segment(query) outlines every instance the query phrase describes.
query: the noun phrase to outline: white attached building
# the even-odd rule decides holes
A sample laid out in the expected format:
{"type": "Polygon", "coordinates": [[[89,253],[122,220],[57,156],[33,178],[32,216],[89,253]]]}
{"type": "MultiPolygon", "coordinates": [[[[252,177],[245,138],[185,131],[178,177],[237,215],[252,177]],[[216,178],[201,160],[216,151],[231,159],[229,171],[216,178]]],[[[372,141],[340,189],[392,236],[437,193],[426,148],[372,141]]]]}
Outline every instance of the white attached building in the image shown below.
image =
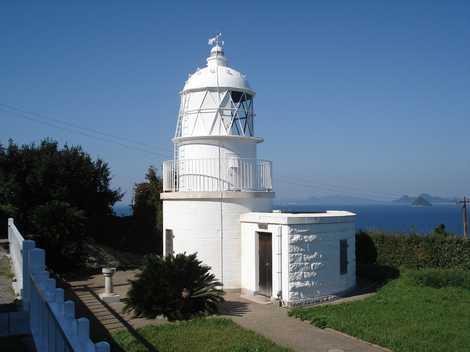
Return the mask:
{"type": "Polygon", "coordinates": [[[213,47],[207,60],[207,66],[190,75],[181,93],[181,102],[174,139],[174,159],[163,163],[163,202],[164,254],[197,252],[200,259],[211,268],[226,290],[235,289],[251,294],[261,293],[270,297],[278,297],[282,292],[282,300],[287,303],[312,299],[346,290],[355,285],[354,232],[354,214],[342,212],[331,212],[319,214],[284,214],[272,213],[273,187],[271,161],[257,159],[257,144],[263,142],[262,138],[255,136],[253,100],[255,93],[242,73],[228,66],[222,43],[219,35],[210,41],[213,47]],[[301,247],[295,240],[304,233],[312,239],[303,250],[303,263],[297,263],[300,259],[289,252],[301,247]],[[299,230],[298,234],[293,234],[301,224],[310,224],[309,231],[299,230]],[[347,269],[339,269],[340,257],[347,261],[347,269]],[[316,270],[306,270],[307,264],[312,267],[322,262],[316,270]],[[344,244],[341,240],[348,240],[346,255],[344,244]]]}

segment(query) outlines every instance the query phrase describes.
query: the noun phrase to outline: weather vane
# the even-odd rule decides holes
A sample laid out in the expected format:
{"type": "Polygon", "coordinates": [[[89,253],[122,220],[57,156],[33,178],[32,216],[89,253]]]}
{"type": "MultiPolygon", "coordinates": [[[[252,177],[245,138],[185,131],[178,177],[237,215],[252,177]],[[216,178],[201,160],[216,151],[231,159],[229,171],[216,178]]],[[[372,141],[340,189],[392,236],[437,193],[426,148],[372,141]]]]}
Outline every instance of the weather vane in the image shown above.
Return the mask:
{"type": "Polygon", "coordinates": [[[222,33],[218,32],[215,37],[209,38],[208,43],[209,45],[218,46],[223,46],[225,41],[221,40],[222,33]]]}

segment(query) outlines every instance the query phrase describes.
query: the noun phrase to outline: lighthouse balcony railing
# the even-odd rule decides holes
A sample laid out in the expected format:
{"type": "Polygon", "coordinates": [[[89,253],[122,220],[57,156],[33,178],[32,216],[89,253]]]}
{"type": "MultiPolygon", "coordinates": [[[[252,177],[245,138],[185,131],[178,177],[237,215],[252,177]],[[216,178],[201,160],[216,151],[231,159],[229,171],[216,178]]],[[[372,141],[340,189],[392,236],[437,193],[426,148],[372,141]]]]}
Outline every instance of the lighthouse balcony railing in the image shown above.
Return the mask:
{"type": "Polygon", "coordinates": [[[219,191],[248,192],[272,192],[272,161],[253,159],[229,158],[217,159],[185,159],[164,161],[163,166],[163,192],[215,192],[219,191]]]}

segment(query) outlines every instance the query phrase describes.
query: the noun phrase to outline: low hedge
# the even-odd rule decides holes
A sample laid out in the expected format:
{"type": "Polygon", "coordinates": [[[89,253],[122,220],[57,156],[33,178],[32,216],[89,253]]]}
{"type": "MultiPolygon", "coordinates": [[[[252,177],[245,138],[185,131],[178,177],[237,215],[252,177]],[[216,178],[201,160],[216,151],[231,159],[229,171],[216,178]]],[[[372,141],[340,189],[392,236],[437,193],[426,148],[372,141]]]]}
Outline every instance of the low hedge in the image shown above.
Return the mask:
{"type": "Polygon", "coordinates": [[[440,269],[425,269],[421,270],[411,271],[406,274],[418,285],[431,287],[436,288],[453,287],[457,287],[461,288],[470,289],[470,272],[462,270],[440,269]]]}
{"type": "Polygon", "coordinates": [[[429,268],[451,269],[470,270],[470,240],[466,240],[462,238],[451,236],[446,237],[438,236],[401,235],[370,231],[359,231],[356,236],[356,259],[359,274],[363,267],[372,265],[378,265],[396,268],[416,269],[429,268]]]}

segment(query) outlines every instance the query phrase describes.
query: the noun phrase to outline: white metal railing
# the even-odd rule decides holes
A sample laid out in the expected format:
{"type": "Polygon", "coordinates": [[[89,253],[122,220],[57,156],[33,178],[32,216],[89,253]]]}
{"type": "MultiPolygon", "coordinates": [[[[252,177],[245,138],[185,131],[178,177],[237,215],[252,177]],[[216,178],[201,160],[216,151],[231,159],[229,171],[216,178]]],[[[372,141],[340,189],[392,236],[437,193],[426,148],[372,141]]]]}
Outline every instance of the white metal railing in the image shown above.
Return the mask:
{"type": "Polygon", "coordinates": [[[10,255],[12,263],[13,271],[15,275],[16,280],[13,284],[13,287],[16,294],[20,296],[22,295],[23,285],[23,259],[22,254],[24,239],[14,224],[13,219],[8,219],[8,238],[10,251],[10,255]]]}
{"type": "Polygon", "coordinates": [[[219,191],[268,192],[272,191],[272,168],[271,161],[252,159],[226,158],[222,159],[185,159],[164,161],[163,166],[163,192],[188,192],[219,191]]]}
{"type": "Polygon", "coordinates": [[[37,352],[57,352],[61,351],[80,352],[110,352],[110,345],[106,342],[93,343],[90,338],[90,324],[87,318],[75,319],[75,302],[68,300],[64,302],[64,289],[56,287],[56,281],[45,268],[45,251],[35,247],[35,242],[23,238],[15,226],[13,219],[8,219],[8,231],[10,243],[10,254],[17,280],[17,285],[21,287],[20,292],[23,310],[28,314],[29,329],[33,337],[37,352]]]}

